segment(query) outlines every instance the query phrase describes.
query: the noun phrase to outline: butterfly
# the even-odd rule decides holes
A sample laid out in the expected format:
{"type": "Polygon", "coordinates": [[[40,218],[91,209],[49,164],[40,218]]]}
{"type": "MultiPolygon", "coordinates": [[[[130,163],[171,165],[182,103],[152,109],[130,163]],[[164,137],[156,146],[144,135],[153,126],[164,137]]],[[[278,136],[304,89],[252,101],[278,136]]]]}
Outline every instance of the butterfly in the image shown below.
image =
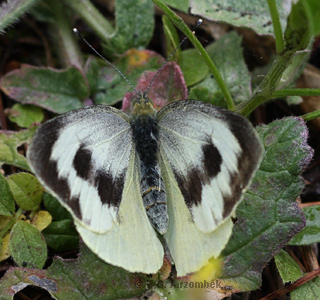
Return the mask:
{"type": "Polygon", "coordinates": [[[85,244],[104,261],[132,272],[156,273],[163,265],[164,247],[168,248],[179,277],[200,269],[212,257],[217,257],[227,244],[233,228],[232,217],[261,160],[262,146],[254,129],[247,119],[233,112],[195,100],[182,100],[170,103],[158,111],[153,110],[152,102],[142,93],[135,101],[132,116],[113,107],[101,105],[87,106],[56,117],[43,124],[36,132],[27,151],[27,158],[32,170],[46,189],[72,214],[77,229],[85,244]]]}

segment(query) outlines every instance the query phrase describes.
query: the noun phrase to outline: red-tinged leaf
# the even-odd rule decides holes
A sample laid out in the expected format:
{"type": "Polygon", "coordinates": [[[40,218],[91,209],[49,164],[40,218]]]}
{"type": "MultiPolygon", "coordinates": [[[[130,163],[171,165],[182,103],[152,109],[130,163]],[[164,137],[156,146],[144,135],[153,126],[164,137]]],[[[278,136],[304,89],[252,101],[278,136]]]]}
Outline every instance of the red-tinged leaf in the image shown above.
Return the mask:
{"type": "MultiPolygon", "coordinates": [[[[158,110],[170,102],[178,100],[187,99],[188,93],[185,81],[183,75],[179,66],[174,62],[168,62],[163,68],[160,73],[155,79],[149,91],[148,96],[152,101],[155,109],[158,110]]],[[[145,72],[141,77],[136,89],[143,92],[147,89],[150,83],[154,78],[156,72],[145,72]]],[[[122,110],[128,113],[132,112],[133,101],[136,96],[136,92],[130,92],[125,95],[123,102],[122,110]]]]}

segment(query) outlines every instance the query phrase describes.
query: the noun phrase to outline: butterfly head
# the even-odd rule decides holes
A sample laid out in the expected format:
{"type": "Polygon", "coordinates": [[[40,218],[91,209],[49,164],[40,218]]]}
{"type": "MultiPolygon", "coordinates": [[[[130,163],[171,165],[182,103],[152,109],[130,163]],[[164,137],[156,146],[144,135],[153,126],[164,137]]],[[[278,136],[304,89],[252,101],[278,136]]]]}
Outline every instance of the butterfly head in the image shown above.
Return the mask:
{"type": "Polygon", "coordinates": [[[156,111],[153,107],[152,101],[148,98],[147,94],[144,92],[145,93],[141,93],[137,94],[137,96],[134,101],[133,114],[134,116],[141,115],[147,115],[154,114],[156,111]]]}

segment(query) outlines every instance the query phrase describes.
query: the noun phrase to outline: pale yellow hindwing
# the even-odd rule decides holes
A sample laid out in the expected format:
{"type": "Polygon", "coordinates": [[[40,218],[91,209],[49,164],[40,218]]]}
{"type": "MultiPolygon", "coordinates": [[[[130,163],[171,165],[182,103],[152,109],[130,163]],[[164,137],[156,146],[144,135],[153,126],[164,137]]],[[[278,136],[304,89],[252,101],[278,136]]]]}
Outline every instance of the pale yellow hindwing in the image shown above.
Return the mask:
{"type": "Polygon", "coordinates": [[[110,230],[102,234],[99,234],[89,230],[76,221],[76,225],[79,232],[86,245],[103,260],[109,263],[126,269],[131,272],[155,273],[162,267],[164,253],[162,245],[147,216],[141,195],[139,179],[139,171],[136,154],[134,148],[132,148],[122,199],[118,213],[118,222],[115,222],[110,230]]]}
{"type": "Polygon", "coordinates": [[[197,271],[203,266],[207,264],[209,259],[213,257],[218,257],[226,245],[231,235],[233,225],[231,217],[226,220],[218,227],[213,232],[205,233],[199,229],[193,221],[190,211],[186,205],[176,180],[164,155],[160,148],[160,154],[161,170],[165,185],[168,205],[168,211],[169,219],[168,230],[164,237],[168,244],[169,249],[176,267],[177,272],[177,276],[182,276],[197,271]]]}

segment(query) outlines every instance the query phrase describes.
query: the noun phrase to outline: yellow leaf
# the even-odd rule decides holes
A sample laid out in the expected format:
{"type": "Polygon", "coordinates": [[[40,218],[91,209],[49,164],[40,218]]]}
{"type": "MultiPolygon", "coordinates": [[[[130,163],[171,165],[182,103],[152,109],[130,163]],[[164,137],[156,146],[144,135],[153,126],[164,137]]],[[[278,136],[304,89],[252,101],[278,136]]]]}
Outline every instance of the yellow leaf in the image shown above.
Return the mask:
{"type": "Polygon", "coordinates": [[[41,231],[47,227],[52,221],[52,216],[46,211],[37,211],[34,215],[31,221],[31,224],[35,226],[39,231],[41,231]]]}

